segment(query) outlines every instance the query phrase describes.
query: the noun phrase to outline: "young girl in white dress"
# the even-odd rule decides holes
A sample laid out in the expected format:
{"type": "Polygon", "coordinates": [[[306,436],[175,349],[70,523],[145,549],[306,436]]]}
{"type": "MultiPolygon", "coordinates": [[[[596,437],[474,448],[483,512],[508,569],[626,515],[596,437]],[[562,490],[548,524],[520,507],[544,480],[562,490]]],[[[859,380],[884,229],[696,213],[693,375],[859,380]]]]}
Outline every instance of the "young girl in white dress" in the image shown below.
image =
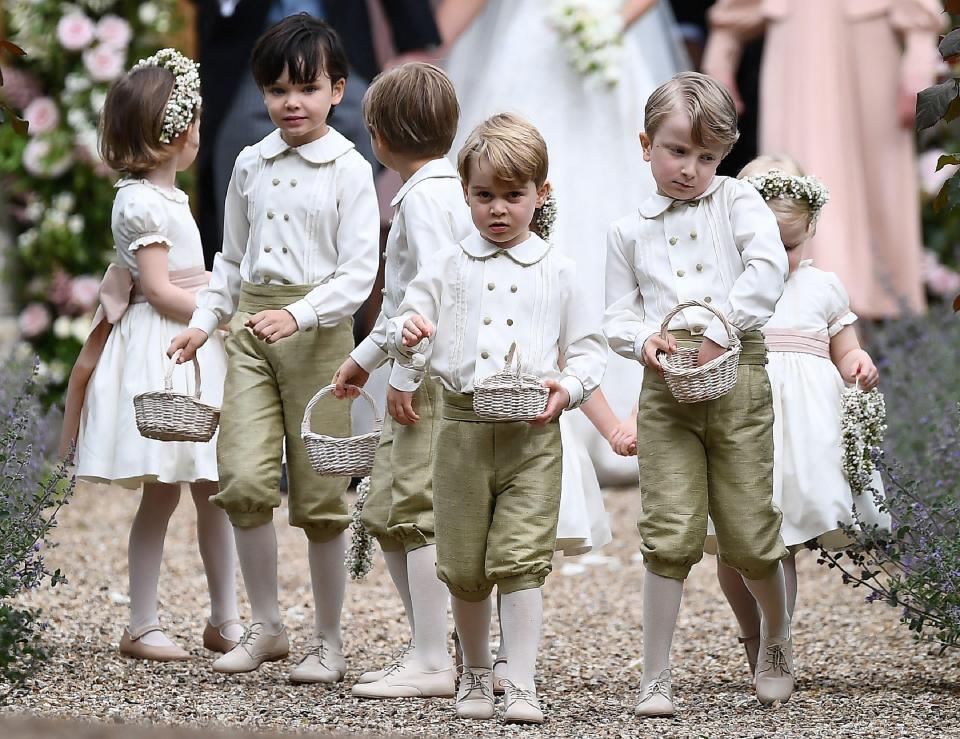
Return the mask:
{"type": "MultiPolygon", "coordinates": [[[[193,163],[199,144],[200,93],[196,63],[167,48],[136,66],[110,88],[103,113],[101,149],[105,163],[121,173],[112,213],[117,265],[111,268],[101,290],[104,307],[108,296],[130,303],[120,318],[94,332],[105,339],[85,391],[76,454],[76,476],[81,480],[143,490],[128,540],[130,619],[120,642],[120,653],[130,657],[162,661],[187,659],[191,655],[162,632],[157,609],[159,573],[167,524],[178,503],[181,483],[189,484],[196,509],[198,543],[208,582],[211,610],[203,632],[203,646],[215,651],[229,651],[243,634],[237,618],[233,534],[226,514],[207,500],[219,490],[215,439],[205,443],[155,441],[140,436],[135,422],[133,397],[143,392],[162,390],[168,362],[164,351],[174,336],[184,329],[195,307],[195,291],[207,282],[199,233],[185,193],[175,187],[175,175],[193,163]]],[[[202,401],[218,407],[221,401],[226,359],[220,338],[206,343],[199,356],[202,378],[202,401]]],[[[189,384],[184,367],[174,372],[174,390],[192,392],[192,371],[189,384]]]]}
{"type": "MultiPolygon", "coordinates": [[[[769,353],[767,368],[771,383],[774,412],[774,503],[783,512],[781,535],[791,555],[783,561],[787,590],[787,607],[792,618],[797,596],[796,553],[811,539],[828,548],[842,548],[848,541],[840,525],[859,523],[890,528],[889,515],[878,510],[874,497],[863,493],[854,498],[842,469],[841,402],[845,383],[868,391],[878,383],[878,372],[868,353],[861,348],[852,324],[858,319],[849,306],[848,294],[835,274],[822,271],[803,258],[805,243],[813,236],[818,216],[829,195],[817,178],[804,176],[796,164],[785,157],[762,157],[750,163],[739,173],[756,187],[777,217],[791,272],[773,316],[763,329],[769,353]]],[[[718,560],[718,579],[738,622],[752,675],[759,646],[760,622],[757,606],[738,573],[718,560]]],[[[717,544],[711,527],[704,549],[715,554],[717,544]]],[[[882,495],[882,482],[876,474],[872,484],[882,495]]]]}

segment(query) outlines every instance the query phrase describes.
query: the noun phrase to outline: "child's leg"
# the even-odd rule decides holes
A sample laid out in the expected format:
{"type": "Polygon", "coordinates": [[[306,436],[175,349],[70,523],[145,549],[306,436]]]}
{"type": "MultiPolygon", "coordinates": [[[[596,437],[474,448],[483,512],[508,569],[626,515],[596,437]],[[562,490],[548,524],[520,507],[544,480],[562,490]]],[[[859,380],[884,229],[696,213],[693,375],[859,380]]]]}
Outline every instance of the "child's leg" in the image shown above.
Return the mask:
{"type": "Polygon", "coordinates": [[[475,668],[492,669],[492,664],[489,639],[490,622],[492,611],[490,598],[486,598],[480,601],[469,601],[453,596],[451,600],[454,619],[463,652],[465,668],[475,668]]]}
{"type": "Polygon", "coordinates": [[[501,611],[502,633],[509,634],[512,647],[506,669],[507,678],[512,684],[523,688],[532,689],[535,683],[536,659],[540,642],[543,611],[542,588],[531,588],[503,594],[501,611]]]}
{"type": "MultiPolygon", "coordinates": [[[[131,635],[140,634],[145,628],[158,624],[159,620],[157,607],[158,599],[157,590],[164,543],[168,522],[178,503],[180,494],[179,485],[169,485],[149,483],[143,485],[141,501],[130,531],[128,549],[128,561],[130,608],[130,621],[128,629],[131,635]]],[[[172,642],[160,631],[153,631],[141,637],[140,642],[152,646],[173,646],[172,642]]]]}
{"type": "Polygon", "coordinates": [[[770,574],[760,579],[751,579],[744,576],[744,583],[757,602],[761,613],[761,638],[771,637],[778,638],[785,638],[789,635],[790,617],[787,610],[784,576],[782,566],[778,564],[775,570],[770,574]]]}
{"type": "Polygon", "coordinates": [[[792,553],[782,561],[786,591],[786,598],[787,610],[792,621],[794,615],[798,591],[798,583],[796,565],[796,554],[792,553]]]}
{"type": "Polygon", "coordinates": [[[410,592],[414,617],[414,649],[409,662],[429,671],[450,668],[450,657],[447,648],[447,605],[449,601],[449,593],[446,585],[439,580],[436,573],[436,545],[431,544],[410,551],[407,555],[407,564],[410,580],[410,592]]]}
{"type": "Polygon", "coordinates": [[[415,615],[411,597],[407,553],[402,548],[394,550],[382,550],[388,572],[401,600],[410,630],[412,639],[415,632],[415,615]]]}
{"type": "Polygon", "coordinates": [[[683,581],[658,575],[648,568],[644,577],[643,606],[643,671],[641,687],[643,691],[669,669],[672,641],[683,593],[683,581]]]}
{"type": "Polygon", "coordinates": [[[755,670],[759,648],[760,634],[760,614],[756,601],[746,586],[742,577],[738,571],[726,565],[717,556],[717,579],[737,621],[740,635],[739,640],[744,646],[747,655],[751,676],[755,670]]]}
{"type": "Polygon", "coordinates": [[[236,547],[247,595],[251,605],[252,622],[262,624],[265,631],[270,634],[276,634],[282,630],[283,626],[278,599],[278,563],[276,534],[273,522],[250,528],[234,528],[236,547]]]}
{"type": "Polygon", "coordinates": [[[314,638],[326,640],[338,653],[342,650],[342,638],[340,622],[346,582],[346,571],[344,565],[346,546],[346,532],[342,532],[332,539],[322,542],[311,540],[308,545],[308,551],[314,600],[315,616],[314,638]]]}
{"type": "MultiPolygon", "coordinates": [[[[217,482],[199,482],[191,484],[191,491],[197,514],[197,531],[198,545],[206,576],[211,605],[209,623],[215,627],[238,619],[235,574],[235,548],[233,531],[225,512],[211,503],[209,497],[218,493],[217,482]]],[[[244,631],[239,623],[232,623],[220,630],[223,637],[238,642],[244,631]]]]}

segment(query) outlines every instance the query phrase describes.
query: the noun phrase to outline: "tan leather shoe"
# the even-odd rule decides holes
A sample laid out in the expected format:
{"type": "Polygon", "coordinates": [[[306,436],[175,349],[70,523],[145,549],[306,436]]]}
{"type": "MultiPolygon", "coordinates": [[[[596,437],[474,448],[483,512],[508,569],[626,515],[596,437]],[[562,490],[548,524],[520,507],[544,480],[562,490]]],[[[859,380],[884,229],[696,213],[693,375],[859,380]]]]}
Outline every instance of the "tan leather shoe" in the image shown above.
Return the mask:
{"type": "Polygon", "coordinates": [[[230,619],[216,626],[208,620],[205,625],[203,633],[203,647],[208,650],[225,654],[229,652],[237,646],[238,642],[228,638],[223,633],[226,628],[233,625],[239,625],[241,622],[237,619],[230,619]]]}
{"type": "Polygon", "coordinates": [[[133,635],[126,627],[119,643],[119,652],[123,655],[130,658],[162,662],[171,661],[182,661],[191,659],[191,655],[177,645],[161,646],[150,645],[142,642],[142,637],[149,633],[163,631],[159,625],[154,625],[145,628],[133,635]]]}
{"type": "Polygon", "coordinates": [[[535,690],[522,687],[515,684],[508,680],[504,679],[505,696],[504,701],[505,709],[503,717],[505,723],[530,724],[542,724],[545,719],[535,690]]]}
{"type": "Polygon", "coordinates": [[[321,637],[310,642],[306,654],[291,672],[289,678],[291,683],[335,683],[343,680],[346,670],[346,662],[341,652],[335,648],[326,640],[321,637]]]}
{"type": "Polygon", "coordinates": [[[664,669],[643,691],[640,700],[634,710],[635,715],[646,718],[663,717],[673,717],[675,713],[675,707],[672,700],[671,674],[669,669],[664,669]]]}
{"type": "Polygon", "coordinates": [[[250,625],[235,648],[224,654],[212,663],[212,669],[217,672],[231,674],[255,671],[264,662],[281,660],[287,657],[289,652],[289,643],[285,626],[276,634],[270,634],[265,632],[263,623],[258,622],[250,625]]]}
{"type": "Polygon", "coordinates": [[[455,673],[452,667],[431,671],[423,670],[415,665],[408,664],[380,680],[371,683],[355,684],[351,690],[351,694],[357,697],[380,699],[395,698],[420,698],[435,697],[450,698],[455,696],[455,673]]]}
{"type": "Polygon", "coordinates": [[[494,699],[492,685],[492,669],[464,667],[460,679],[455,705],[457,716],[462,719],[487,720],[494,717],[494,699]]]}
{"type": "Polygon", "coordinates": [[[756,695],[761,704],[770,705],[776,702],[786,703],[791,696],[794,688],[794,672],[792,642],[792,636],[789,631],[785,638],[765,638],[761,636],[760,650],[755,678],[756,695]]]}
{"type": "Polygon", "coordinates": [[[405,660],[413,649],[413,643],[410,641],[394,653],[387,664],[383,669],[375,671],[369,671],[361,674],[357,681],[358,684],[363,684],[375,682],[384,678],[400,669],[403,665],[405,660]]]}

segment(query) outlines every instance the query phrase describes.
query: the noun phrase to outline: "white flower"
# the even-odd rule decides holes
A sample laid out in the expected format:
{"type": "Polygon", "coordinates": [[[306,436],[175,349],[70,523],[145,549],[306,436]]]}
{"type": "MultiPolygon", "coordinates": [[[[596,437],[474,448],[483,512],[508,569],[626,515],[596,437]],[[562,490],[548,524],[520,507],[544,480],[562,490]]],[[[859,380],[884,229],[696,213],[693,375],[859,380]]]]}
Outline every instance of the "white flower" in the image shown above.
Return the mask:
{"type": "Polygon", "coordinates": [[[84,65],[93,81],[98,82],[109,82],[118,78],[124,72],[125,52],[103,44],[84,51],[82,56],[84,65]]]}
{"type": "Polygon", "coordinates": [[[70,323],[70,334],[81,343],[85,341],[89,335],[92,322],[92,317],[89,315],[77,317],[70,323]]]}
{"type": "Polygon", "coordinates": [[[45,210],[45,206],[43,202],[36,200],[34,200],[27,205],[24,212],[27,219],[28,220],[35,223],[41,219],[45,210]]]}
{"type": "Polygon", "coordinates": [[[164,109],[164,118],[159,141],[169,144],[176,137],[185,131],[194,118],[195,112],[201,105],[199,65],[173,48],[165,48],[150,57],[140,60],[134,65],[133,70],[151,66],[168,69],[174,76],[174,86],[164,109]]]}
{"type": "Polygon", "coordinates": [[[84,111],[78,108],[71,108],[67,114],[67,122],[70,127],[76,131],[91,125],[84,111]]]}
{"type": "Polygon", "coordinates": [[[62,360],[54,359],[50,364],[50,379],[55,383],[61,383],[66,379],[68,370],[67,365],[62,360]]]}
{"type": "Polygon", "coordinates": [[[22,162],[25,170],[34,176],[44,178],[56,178],[62,175],[69,169],[73,162],[71,155],[67,153],[58,159],[49,162],[50,145],[47,140],[40,138],[30,140],[24,149],[22,157],[22,162]]]}
{"type": "Polygon", "coordinates": [[[139,19],[144,25],[151,26],[157,19],[159,14],[156,6],[151,2],[147,2],[141,4],[138,10],[138,15],[139,19]]]}
{"type": "Polygon", "coordinates": [[[116,49],[125,49],[129,43],[132,37],[132,31],[128,22],[119,16],[112,14],[108,14],[101,18],[96,27],[96,36],[101,43],[116,49]]]}
{"type": "Polygon", "coordinates": [[[90,86],[90,81],[88,77],[84,75],[74,72],[67,74],[64,81],[65,88],[67,92],[75,94],[87,90],[90,86]]]}
{"type": "Polygon", "coordinates": [[[64,15],[59,21],[56,29],[57,39],[64,48],[71,51],[76,51],[86,48],[93,40],[95,33],[94,23],[82,12],[75,10],[64,15]]]}
{"type": "Polygon", "coordinates": [[[45,223],[47,223],[54,227],[58,228],[65,227],[67,222],[67,216],[63,211],[57,210],[48,210],[45,219],[45,223]]]}
{"type": "Polygon", "coordinates": [[[101,162],[101,158],[99,148],[98,134],[96,129],[91,126],[78,130],[75,140],[77,145],[90,162],[97,163],[101,162]]]}
{"type": "Polygon", "coordinates": [[[29,134],[34,135],[48,133],[57,127],[60,117],[57,105],[51,97],[38,97],[29,103],[23,112],[23,116],[30,123],[29,134]]]}
{"type": "Polygon", "coordinates": [[[71,335],[72,327],[72,320],[67,316],[60,316],[53,322],[53,332],[56,338],[63,339],[67,338],[71,335]]]}
{"type": "Polygon", "coordinates": [[[23,232],[18,236],[17,241],[19,248],[24,249],[28,249],[35,245],[39,235],[34,227],[23,232]]]}
{"type": "Polygon", "coordinates": [[[73,234],[78,235],[82,233],[84,226],[84,218],[78,214],[74,214],[67,219],[67,229],[73,234]]]}
{"type": "Polygon", "coordinates": [[[556,0],[548,18],[549,24],[556,33],[572,67],[591,85],[599,84],[608,87],[614,86],[619,81],[623,41],[623,23],[616,0],[556,0]]]}
{"type": "Polygon", "coordinates": [[[102,111],[105,104],[106,96],[106,92],[101,89],[93,89],[90,94],[90,104],[92,110],[98,117],[102,111]]]}
{"type": "Polygon", "coordinates": [[[73,194],[69,192],[61,192],[53,198],[52,203],[51,203],[54,209],[64,212],[71,212],[75,206],[75,198],[73,194]]]}

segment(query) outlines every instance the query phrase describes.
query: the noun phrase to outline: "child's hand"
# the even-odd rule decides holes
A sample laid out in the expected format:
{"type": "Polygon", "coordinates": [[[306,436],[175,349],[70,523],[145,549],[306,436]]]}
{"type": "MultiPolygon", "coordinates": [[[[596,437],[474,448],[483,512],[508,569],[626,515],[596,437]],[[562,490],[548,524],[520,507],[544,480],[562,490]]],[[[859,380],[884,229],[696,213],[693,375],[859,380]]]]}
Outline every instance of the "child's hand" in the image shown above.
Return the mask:
{"type": "Polygon", "coordinates": [[[244,325],[252,330],[259,339],[264,340],[268,343],[274,343],[279,340],[290,336],[296,332],[299,327],[293,315],[285,309],[262,311],[250,317],[244,325]]]}
{"type": "Polygon", "coordinates": [[[197,350],[208,340],[208,335],[202,330],[198,328],[188,328],[175,337],[171,343],[167,351],[167,356],[172,358],[177,351],[181,351],[176,363],[180,364],[191,360],[195,357],[197,350]]]}
{"type": "Polygon", "coordinates": [[[408,347],[416,346],[422,339],[431,337],[434,332],[434,328],[428,320],[419,315],[413,315],[405,321],[402,332],[404,345],[408,347]]]}
{"type": "Polygon", "coordinates": [[[705,336],[698,353],[697,366],[701,366],[724,354],[728,350],[705,336]]]}
{"type": "Polygon", "coordinates": [[[543,385],[548,388],[550,392],[547,404],[543,412],[534,419],[528,422],[531,426],[543,426],[557,419],[570,403],[570,396],[568,391],[560,385],[559,381],[550,379],[543,382],[543,385]]]}
{"type": "Polygon", "coordinates": [[[637,445],[637,427],[635,418],[629,418],[615,425],[608,437],[608,442],[615,453],[621,456],[631,456],[636,453],[637,445]]]}
{"type": "Polygon", "coordinates": [[[655,370],[662,376],[663,372],[656,355],[659,350],[671,355],[677,351],[677,345],[675,337],[668,333],[665,341],[659,334],[653,334],[647,338],[642,347],[641,351],[643,362],[645,366],[655,370]]]}
{"type": "Polygon", "coordinates": [[[346,397],[357,398],[360,394],[358,387],[363,387],[369,378],[369,373],[357,364],[353,358],[348,356],[332,378],[331,383],[335,385],[334,394],[339,400],[346,397]]]}
{"type": "Polygon", "coordinates": [[[844,379],[850,383],[858,383],[860,388],[865,391],[870,390],[878,384],[879,377],[879,373],[871,358],[867,352],[863,350],[858,350],[855,355],[853,362],[850,364],[849,377],[844,379]]]}
{"type": "Polygon", "coordinates": [[[398,423],[402,425],[413,425],[419,422],[420,418],[413,408],[413,392],[407,392],[398,390],[389,385],[387,396],[387,405],[390,416],[398,423]]]}

